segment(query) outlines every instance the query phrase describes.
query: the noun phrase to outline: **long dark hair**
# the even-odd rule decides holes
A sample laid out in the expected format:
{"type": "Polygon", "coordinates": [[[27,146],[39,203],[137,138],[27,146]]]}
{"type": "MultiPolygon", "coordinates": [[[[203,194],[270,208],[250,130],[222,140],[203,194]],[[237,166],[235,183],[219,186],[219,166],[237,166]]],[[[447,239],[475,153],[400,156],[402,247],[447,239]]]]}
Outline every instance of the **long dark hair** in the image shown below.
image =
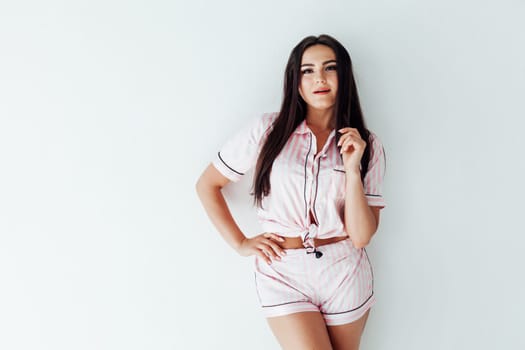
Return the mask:
{"type": "Polygon", "coordinates": [[[366,127],[360,105],[356,84],[354,79],[351,60],[349,54],[342,44],[331,36],[323,34],[317,37],[309,36],[301,40],[293,49],[290,55],[286,66],[284,78],[283,100],[280,111],[274,123],[273,128],[269,133],[259,155],[255,169],[253,186],[254,204],[261,208],[263,197],[270,193],[270,175],[273,162],[282,150],[291,134],[306,117],[307,105],[298,92],[301,77],[300,67],[303,54],[308,47],[318,44],[330,47],[336,54],[338,87],[334,111],[336,119],[336,145],[341,135],[337,130],[346,127],[356,128],[367,145],[361,160],[361,180],[363,180],[368,168],[370,156],[369,138],[370,132],[366,127]]]}

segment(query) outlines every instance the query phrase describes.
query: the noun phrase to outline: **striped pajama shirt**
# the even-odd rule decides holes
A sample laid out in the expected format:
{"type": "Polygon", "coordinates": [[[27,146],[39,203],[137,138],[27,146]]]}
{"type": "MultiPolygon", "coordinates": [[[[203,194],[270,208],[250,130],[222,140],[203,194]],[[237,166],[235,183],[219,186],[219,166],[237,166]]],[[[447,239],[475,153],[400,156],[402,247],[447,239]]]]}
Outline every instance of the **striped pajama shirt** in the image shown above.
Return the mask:
{"type": "MultiPolygon", "coordinates": [[[[254,259],[255,285],[263,314],[267,317],[279,316],[302,311],[320,311],[328,325],[344,324],[360,318],[375,302],[373,291],[373,272],[366,250],[355,248],[350,239],[315,248],[323,253],[322,258],[314,258],[315,254],[306,254],[307,248],[285,249],[287,253],[281,261],[275,260],[269,265],[256,255],[254,259]]],[[[346,235],[344,228],[345,174],[343,163],[335,142],[336,130],[332,130],[322,150],[318,151],[315,136],[304,119],[290,136],[285,146],[273,163],[270,178],[271,187],[270,194],[262,199],[262,208],[257,208],[257,216],[263,232],[272,232],[285,237],[300,236],[305,244],[312,238],[326,238],[346,235]]],[[[254,167],[261,148],[279,113],[264,113],[236,133],[223,144],[212,163],[218,171],[233,182],[239,181],[245,173],[254,167]]],[[[369,206],[386,207],[382,194],[382,184],[385,168],[384,148],[376,134],[370,132],[371,155],[368,170],[364,179],[364,191],[369,206]]]]}

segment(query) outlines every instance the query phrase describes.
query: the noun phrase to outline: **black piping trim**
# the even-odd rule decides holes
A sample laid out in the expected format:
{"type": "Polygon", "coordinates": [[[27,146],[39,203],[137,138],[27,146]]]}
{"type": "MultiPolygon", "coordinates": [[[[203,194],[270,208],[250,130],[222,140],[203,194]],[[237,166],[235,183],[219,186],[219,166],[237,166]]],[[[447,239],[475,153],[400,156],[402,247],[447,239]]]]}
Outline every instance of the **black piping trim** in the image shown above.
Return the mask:
{"type": "Polygon", "coordinates": [[[346,173],[346,171],[333,168],[333,170],[338,172],[345,173],[346,173]]]}
{"type": "Polygon", "coordinates": [[[367,194],[369,193],[365,194],[367,196],[378,197],[382,197],[382,195],[372,194],[367,194]]]}
{"type": "Polygon", "coordinates": [[[311,150],[312,140],[312,134],[310,134],[310,141],[309,150],[306,156],[304,171],[305,169],[304,176],[304,192],[303,192],[305,207],[305,218],[308,218],[308,216],[307,209],[308,211],[307,205],[306,192],[307,174],[306,176],[307,168],[308,157],[309,155],[311,150]]]}
{"type": "Polygon", "coordinates": [[[221,160],[224,165],[234,172],[240,175],[244,175],[244,173],[239,172],[234,169],[227,164],[222,158],[220,154],[220,152],[218,152],[218,156],[220,160],[221,160]]]}
{"type": "Polygon", "coordinates": [[[372,290],[374,290],[374,275],[372,265],[368,256],[368,254],[365,247],[363,247],[363,249],[365,253],[367,259],[370,267],[370,270],[372,278],[372,290]]]}
{"type": "Polygon", "coordinates": [[[333,315],[346,313],[350,312],[355,311],[363,306],[371,299],[374,294],[373,291],[372,293],[361,305],[356,308],[349,310],[341,312],[331,313],[327,313],[321,312],[322,314],[329,315],[333,315]]]}
{"type": "MultiPolygon", "coordinates": [[[[360,305],[356,308],[340,312],[332,313],[327,313],[321,312],[322,314],[329,315],[334,315],[346,313],[355,311],[362,307],[371,299],[374,294],[374,277],[372,265],[371,265],[366,248],[363,248],[366,257],[370,267],[370,270],[372,278],[372,292],[370,296],[360,305]]],[[[286,302],[285,303],[270,305],[262,305],[263,308],[280,306],[285,305],[296,303],[305,302],[310,302],[307,300],[300,300],[296,301],[286,302]]],[[[255,274],[255,280],[257,293],[259,297],[260,301],[260,297],[257,289],[256,276],[256,272],[255,274]]]]}
{"type": "Polygon", "coordinates": [[[372,278],[372,292],[370,296],[359,306],[356,308],[346,311],[335,313],[326,313],[320,312],[323,314],[332,315],[336,314],[340,314],[354,311],[360,308],[370,300],[374,294],[374,275],[372,265],[368,256],[368,254],[366,250],[366,248],[363,248],[365,255],[370,267],[370,270],[372,278]]]}
{"type": "Polygon", "coordinates": [[[318,185],[319,181],[318,180],[320,168],[320,162],[321,158],[318,158],[318,171],[316,177],[316,190],[314,198],[313,207],[315,216],[316,224],[319,225],[318,217],[315,206],[316,199],[318,191],[318,185]]]}
{"type": "Polygon", "coordinates": [[[293,301],[279,304],[271,305],[262,305],[261,307],[265,308],[269,307],[273,307],[285,305],[290,304],[304,302],[310,302],[307,300],[301,300],[297,301],[293,301]]]}

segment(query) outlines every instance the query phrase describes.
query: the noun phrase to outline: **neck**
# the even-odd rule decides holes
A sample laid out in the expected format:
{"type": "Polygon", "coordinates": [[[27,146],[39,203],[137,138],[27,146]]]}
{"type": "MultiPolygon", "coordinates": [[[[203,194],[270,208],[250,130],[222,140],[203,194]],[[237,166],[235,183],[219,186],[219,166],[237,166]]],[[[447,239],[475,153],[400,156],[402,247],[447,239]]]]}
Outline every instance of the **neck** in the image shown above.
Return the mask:
{"type": "Polygon", "coordinates": [[[314,131],[322,132],[325,131],[330,131],[335,128],[335,118],[333,118],[333,108],[328,109],[318,110],[312,109],[310,108],[307,112],[306,118],[306,122],[309,127],[314,131]]]}

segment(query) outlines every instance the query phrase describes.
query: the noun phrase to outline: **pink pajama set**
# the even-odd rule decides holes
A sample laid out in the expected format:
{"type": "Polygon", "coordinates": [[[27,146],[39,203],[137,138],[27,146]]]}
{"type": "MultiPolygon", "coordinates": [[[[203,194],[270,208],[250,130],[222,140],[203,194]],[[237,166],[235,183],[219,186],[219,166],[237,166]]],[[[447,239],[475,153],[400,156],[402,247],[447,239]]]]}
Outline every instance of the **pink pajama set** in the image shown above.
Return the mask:
{"type": "MultiPolygon", "coordinates": [[[[327,238],[347,235],[344,229],[345,175],[343,163],[335,143],[335,129],[331,132],[322,150],[318,151],[315,136],[304,119],[291,135],[285,146],[273,163],[270,179],[271,187],[270,194],[262,199],[262,208],[257,208],[257,215],[263,232],[272,232],[285,237],[301,237],[305,248],[285,249],[287,254],[280,260],[274,260],[270,265],[256,255],[254,260],[255,286],[264,317],[280,316],[303,311],[318,311],[324,316],[327,325],[345,324],[359,319],[376,301],[373,291],[373,271],[365,248],[357,249],[349,239],[317,247],[313,247],[313,238],[327,238]],[[313,248],[322,254],[310,254],[313,248]]],[[[246,172],[255,166],[259,152],[279,113],[264,113],[235,134],[225,142],[212,162],[218,171],[233,182],[238,182],[246,172]]],[[[371,133],[371,154],[369,167],[364,179],[364,190],[369,206],[386,207],[381,188],[385,167],[385,160],[383,146],[375,134],[371,133]]]]}

